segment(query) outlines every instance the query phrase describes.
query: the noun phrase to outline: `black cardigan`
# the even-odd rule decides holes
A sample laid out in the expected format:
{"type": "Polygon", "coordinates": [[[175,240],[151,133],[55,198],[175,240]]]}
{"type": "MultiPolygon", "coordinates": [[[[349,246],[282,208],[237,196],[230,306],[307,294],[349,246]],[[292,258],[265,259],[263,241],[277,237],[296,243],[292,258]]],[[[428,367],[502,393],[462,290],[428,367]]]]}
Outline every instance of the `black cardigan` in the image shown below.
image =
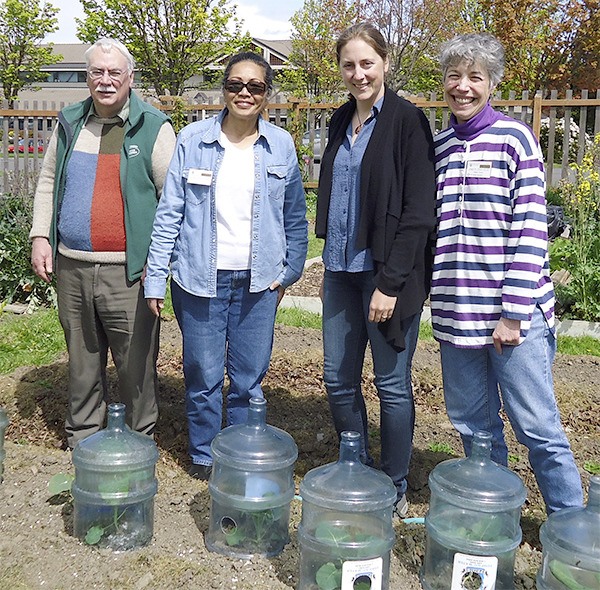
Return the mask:
{"type": "MultiPolygon", "coordinates": [[[[430,286],[432,258],[432,239],[436,224],[435,209],[435,182],[433,140],[427,119],[421,110],[386,87],[384,100],[361,164],[360,209],[357,243],[358,248],[370,248],[375,265],[375,284],[383,294],[398,297],[392,320],[378,324],[388,342],[400,350],[404,349],[404,333],[402,321],[418,312],[427,298],[430,286]]],[[[328,142],[321,161],[315,230],[318,237],[326,238],[334,160],[356,108],[355,100],[351,99],[334,113],[330,122],[328,142]]]]}

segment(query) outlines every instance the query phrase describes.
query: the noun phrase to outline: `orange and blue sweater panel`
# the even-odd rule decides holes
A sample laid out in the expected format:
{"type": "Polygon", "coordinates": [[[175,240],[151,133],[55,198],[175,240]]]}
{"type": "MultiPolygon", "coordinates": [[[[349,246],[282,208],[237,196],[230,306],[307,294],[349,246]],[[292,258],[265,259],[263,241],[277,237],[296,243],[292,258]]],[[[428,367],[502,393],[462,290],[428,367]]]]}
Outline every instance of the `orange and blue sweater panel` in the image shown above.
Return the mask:
{"type": "Polygon", "coordinates": [[[67,165],[64,190],[58,221],[59,239],[68,249],[91,252],[124,252],[126,245],[123,198],[120,177],[120,160],[125,128],[122,121],[103,123],[90,117],[78,136],[67,165]]]}

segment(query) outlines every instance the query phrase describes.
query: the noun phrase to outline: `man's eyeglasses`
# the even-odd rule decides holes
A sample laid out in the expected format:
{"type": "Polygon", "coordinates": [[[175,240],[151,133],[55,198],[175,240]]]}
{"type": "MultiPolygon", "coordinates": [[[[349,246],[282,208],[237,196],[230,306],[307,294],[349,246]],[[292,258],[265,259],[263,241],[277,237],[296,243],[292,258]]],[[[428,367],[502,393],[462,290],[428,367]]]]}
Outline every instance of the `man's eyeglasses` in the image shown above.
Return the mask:
{"type": "Polygon", "coordinates": [[[122,77],[125,72],[120,70],[105,70],[97,68],[93,68],[88,70],[88,75],[91,80],[101,80],[106,72],[110,79],[114,81],[120,81],[122,77]]]}
{"type": "Polygon", "coordinates": [[[241,92],[243,88],[246,88],[249,93],[256,96],[264,95],[267,90],[267,86],[265,83],[257,81],[251,81],[246,83],[236,80],[227,80],[224,84],[224,89],[229,92],[237,94],[237,93],[241,92]]]}

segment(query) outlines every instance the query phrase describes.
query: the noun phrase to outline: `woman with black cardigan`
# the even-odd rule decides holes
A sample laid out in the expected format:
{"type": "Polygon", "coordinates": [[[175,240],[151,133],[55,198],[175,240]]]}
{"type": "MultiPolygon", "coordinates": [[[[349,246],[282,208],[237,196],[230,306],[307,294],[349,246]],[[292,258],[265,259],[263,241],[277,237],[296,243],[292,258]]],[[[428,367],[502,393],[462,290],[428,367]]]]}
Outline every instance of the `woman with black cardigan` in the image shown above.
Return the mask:
{"type": "Polygon", "coordinates": [[[325,269],[322,292],[323,310],[324,378],[334,423],[337,433],[349,430],[360,432],[362,439],[361,459],[368,465],[374,465],[369,449],[366,408],[361,389],[361,378],[367,341],[371,347],[377,392],[380,400],[381,469],[390,476],[397,488],[396,516],[405,517],[408,507],[406,492],[415,416],[411,380],[411,364],[418,337],[422,306],[428,295],[431,272],[431,237],[435,227],[435,185],[432,138],[427,119],[421,111],[385,86],[384,78],[389,66],[386,42],[379,31],[370,23],[362,23],[345,30],[337,41],[337,58],[343,81],[352,97],[332,115],[327,146],[321,162],[317,208],[316,235],[325,238],[323,257],[325,269]]]}

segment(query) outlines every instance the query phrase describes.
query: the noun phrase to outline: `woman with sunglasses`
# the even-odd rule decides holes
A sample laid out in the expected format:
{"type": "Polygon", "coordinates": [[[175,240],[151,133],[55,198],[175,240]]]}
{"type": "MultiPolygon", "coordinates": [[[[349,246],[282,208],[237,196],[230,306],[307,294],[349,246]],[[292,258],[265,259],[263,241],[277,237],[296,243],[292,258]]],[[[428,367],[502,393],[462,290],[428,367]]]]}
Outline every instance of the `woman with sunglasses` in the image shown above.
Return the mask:
{"type": "Polygon", "coordinates": [[[338,109],[331,118],[328,142],[321,164],[317,207],[316,234],[325,238],[324,254],[323,310],[324,378],[334,424],[338,434],[345,430],[358,431],[362,436],[361,459],[368,465],[375,463],[369,451],[369,427],[361,381],[366,345],[370,343],[376,387],[380,402],[381,469],[390,476],[397,488],[396,515],[403,518],[407,511],[406,491],[415,416],[411,382],[411,364],[418,337],[422,305],[428,294],[431,267],[429,237],[435,226],[433,144],[427,120],[421,111],[386,87],[384,80],[389,66],[387,45],[381,33],[370,23],[360,23],[344,31],[337,41],[337,59],[342,79],[350,95],[349,101],[338,109]]]}
{"type": "Polygon", "coordinates": [[[180,132],[155,218],[144,286],[148,305],[154,314],[161,315],[170,270],[173,306],[183,337],[183,364],[189,432],[190,476],[207,480],[212,469],[211,442],[221,428],[224,376],[226,370],[229,380],[229,389],[226,399],[226,425],[246,423],[250,397],[263,397],[261,383],[270,363],[276,310],[286,288],[301,277],[307,249],[307,223],[304,191],[293,140],[286,131],[265,121],[262,117],[272,85],[274,71],[262,57],[251,51],[232,56],[225,70],[223,84],[225,107],[217,117],[190,124],[180,132]]]}

